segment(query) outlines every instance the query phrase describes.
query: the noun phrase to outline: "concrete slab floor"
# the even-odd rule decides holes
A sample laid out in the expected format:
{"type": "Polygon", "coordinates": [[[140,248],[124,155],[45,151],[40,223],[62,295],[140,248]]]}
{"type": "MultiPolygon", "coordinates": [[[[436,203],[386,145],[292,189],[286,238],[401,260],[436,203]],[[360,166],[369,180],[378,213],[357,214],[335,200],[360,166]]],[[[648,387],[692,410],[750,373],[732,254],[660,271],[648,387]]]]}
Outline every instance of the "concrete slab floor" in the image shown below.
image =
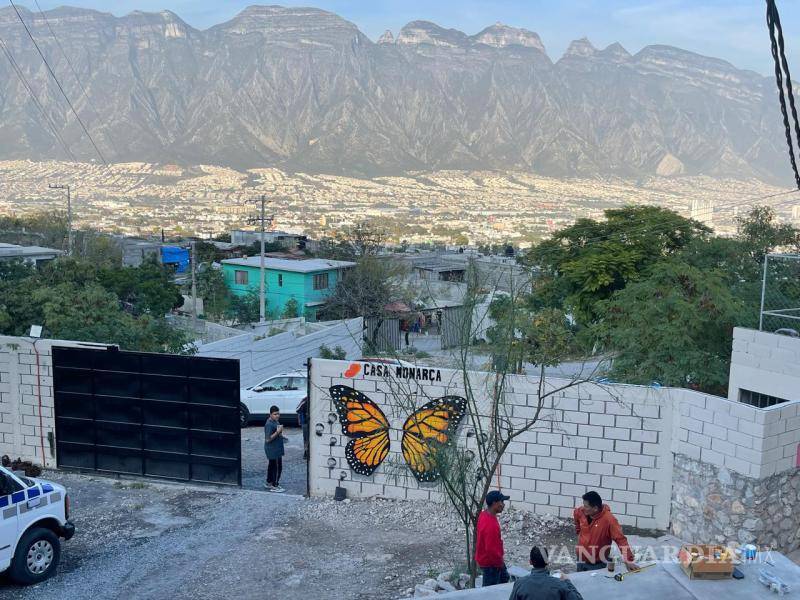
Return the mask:
{"type": "MultiPolygon", "coordinates": [[[[768,599],[779,597],[758,581],[759,570],[765,567],[782,579],[791,589],[789,597],[800,597],[800,567],[780,553],[770,553],[769,557],[776,566],[765,565],[762,560],[738,566],[745,576],[742,580],[731,579],[711,581],[690,580],[682,571],[677,563],[660,563],[637,574],[629,575],[621,582],[617,582],[604,571],[570,574],[570,579],[581,594],[584,600],[603,600],[619,597],[629,600],[724,600],[747,600],[768,599]]],[[[443,600],[508,600],[513,586],[507,584],[483,589],[469,590],[435,596],[443,600]]]]}

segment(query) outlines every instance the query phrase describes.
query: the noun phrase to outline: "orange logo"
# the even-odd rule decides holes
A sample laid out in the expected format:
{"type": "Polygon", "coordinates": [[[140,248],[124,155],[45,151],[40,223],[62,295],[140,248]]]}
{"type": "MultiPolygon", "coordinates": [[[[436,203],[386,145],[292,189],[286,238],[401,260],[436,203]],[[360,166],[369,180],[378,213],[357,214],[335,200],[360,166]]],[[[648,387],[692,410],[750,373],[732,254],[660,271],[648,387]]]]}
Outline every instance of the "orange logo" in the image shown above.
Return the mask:
{"type": "Polygon", "coordinates": [[[361,370],[361,364],[357,363],[352,363],[344,373],[344,378],[352,378],[356,376],[361,370]]]}

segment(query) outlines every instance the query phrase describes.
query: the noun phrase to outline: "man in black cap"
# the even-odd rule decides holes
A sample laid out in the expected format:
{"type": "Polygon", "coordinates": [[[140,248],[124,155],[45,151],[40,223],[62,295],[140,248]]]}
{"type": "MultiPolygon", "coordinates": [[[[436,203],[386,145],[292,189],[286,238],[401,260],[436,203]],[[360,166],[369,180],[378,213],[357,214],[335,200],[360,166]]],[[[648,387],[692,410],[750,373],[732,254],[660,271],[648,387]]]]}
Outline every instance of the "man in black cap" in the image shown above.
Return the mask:
{"type": "Polygon", "coordinates": [[[486,497],[487,509],[481,512],[478,519],[477,528],[477,536],[475,552],[475,559],[483,574],[482,586],[485,587],[509,582],[509,575],[504,560],[504,551],[499,522],[497,517],[505,508],[504,501],[511,498],[496,489],[488,493],[486,497]]]}
{"type": "Polygon", "coordinates": [[[547,551],[534,546],[531,550],[530,561],[532,568],[531,575],[518,579],[515,583],[509,600],[583,600],[581,595],[563,573],[559,578],[552,577],[547,567],[547,551]]]}

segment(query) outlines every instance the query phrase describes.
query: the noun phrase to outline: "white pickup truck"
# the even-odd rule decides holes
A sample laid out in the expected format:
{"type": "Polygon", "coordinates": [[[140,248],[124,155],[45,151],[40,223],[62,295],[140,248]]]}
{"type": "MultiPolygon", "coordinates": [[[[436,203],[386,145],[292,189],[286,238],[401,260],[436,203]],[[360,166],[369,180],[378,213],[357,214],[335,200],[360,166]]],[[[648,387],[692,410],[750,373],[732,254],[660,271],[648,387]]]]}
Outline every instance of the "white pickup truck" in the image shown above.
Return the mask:
{"type": "Polygon", "coordinates": [[[59,562],[61,550],[60,537],[68,541],[74,534],[75,528],[69,519],[69,501],[65,487],[44,480],[18,476],[0,465],[0,571],[8,570],[9,579],[20,584],[36,584],[53,575],[59,562]]]}

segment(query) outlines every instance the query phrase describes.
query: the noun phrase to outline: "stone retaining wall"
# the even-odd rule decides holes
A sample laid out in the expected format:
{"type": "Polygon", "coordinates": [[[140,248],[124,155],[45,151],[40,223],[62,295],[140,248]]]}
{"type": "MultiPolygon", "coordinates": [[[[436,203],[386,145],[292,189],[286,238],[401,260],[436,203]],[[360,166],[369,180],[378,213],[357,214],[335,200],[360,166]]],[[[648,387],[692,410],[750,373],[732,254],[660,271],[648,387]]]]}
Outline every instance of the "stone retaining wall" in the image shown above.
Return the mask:
{"type": "Polygon", "coordinates": [[[763,544],[788,553],[800,548],[800,518],[796,515],[800,504],[800,470],[794,469],[760,480],[741,475],[724,468],[676,454],[674,462],[672,492],[672,531],[678,537],[694,542],[705,541],[723,543],[733,542],[763,544]]]}

